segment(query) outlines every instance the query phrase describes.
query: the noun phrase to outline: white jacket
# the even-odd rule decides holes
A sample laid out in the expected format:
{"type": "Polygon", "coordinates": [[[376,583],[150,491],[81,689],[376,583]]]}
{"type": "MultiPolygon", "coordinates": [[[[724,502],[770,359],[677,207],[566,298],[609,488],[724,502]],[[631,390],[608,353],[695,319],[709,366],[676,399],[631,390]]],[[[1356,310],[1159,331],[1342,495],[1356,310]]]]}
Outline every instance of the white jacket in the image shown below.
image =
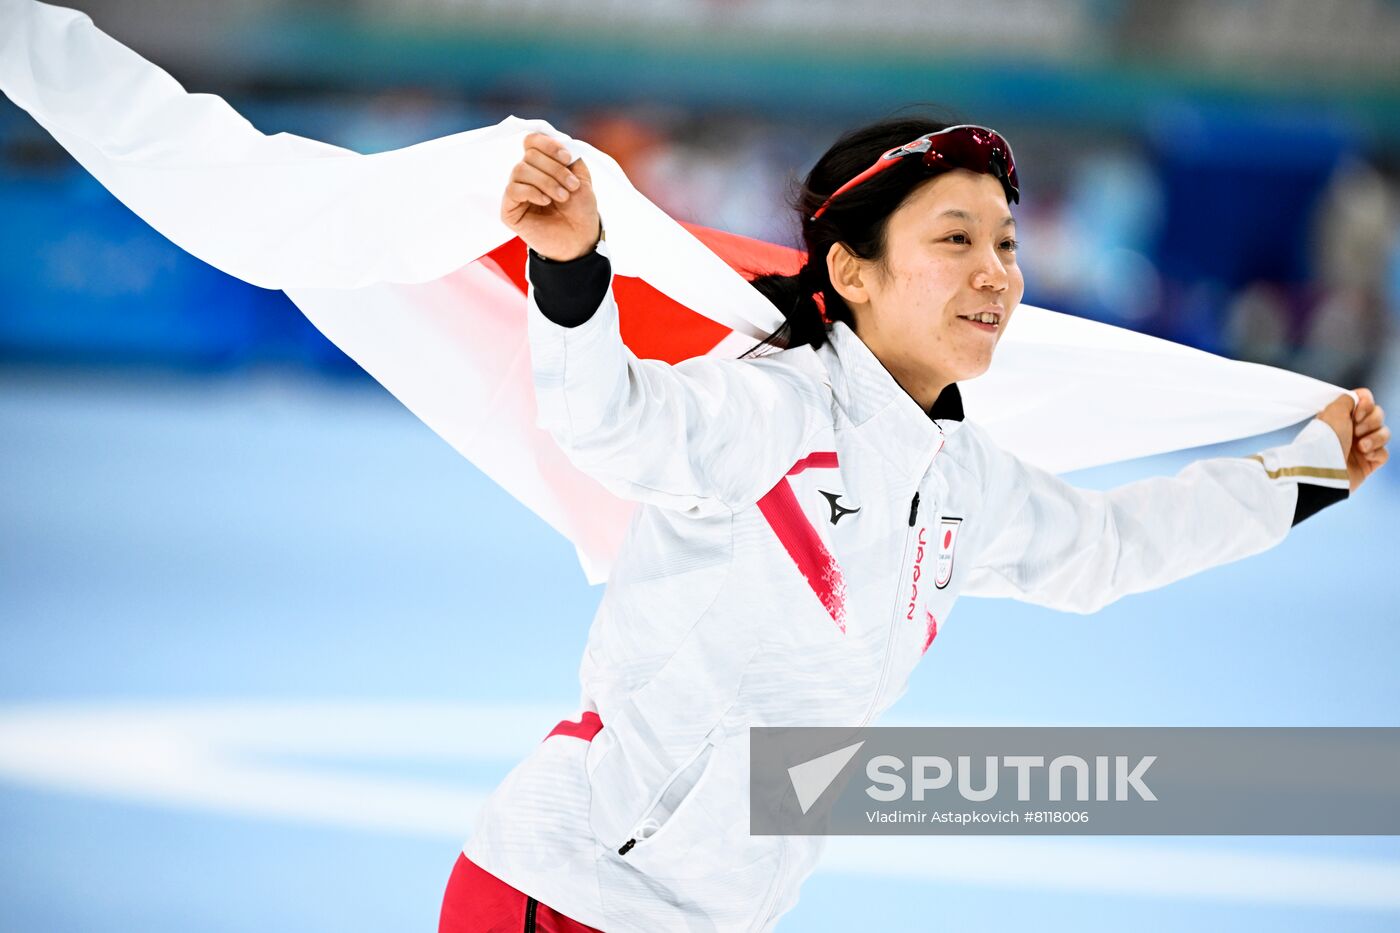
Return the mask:
{"type": "Polygon", "coordinates": [[[573,329],[555,324],[538,311],[531,288],[528,325],[539,420],[577,465],[618,495],[641,502],[592,625],[581,667],[582,710],[596,710],[604,727],[591,742],[565,735],[550,737],[514,769],[486,803],[464,852],[486,870],[580,922],[608,931],[767,930],[792,906],[824,843],[821,837],[748,835],[748,727],[868,724],[894,703],[960,595],[1007,596],[1079,614],[1268,548],[1282,540],[1293,522],[1301,482],[1325,502],[1345,497],[1348,483],[1340,443],[1329,427],[1314,419],[1290,443],[1254,457],[1198,460],[1173,477],[1150,478],[1106,492],[1082,490],[997,448],[974,422],[963,420],[955,386],[926,414],[847,325],[836,322],[821,349],[800,346],[755,359],[692,358],[677,365],[638,359],[622,343],[611,288],[595,316],[573,329]]]}

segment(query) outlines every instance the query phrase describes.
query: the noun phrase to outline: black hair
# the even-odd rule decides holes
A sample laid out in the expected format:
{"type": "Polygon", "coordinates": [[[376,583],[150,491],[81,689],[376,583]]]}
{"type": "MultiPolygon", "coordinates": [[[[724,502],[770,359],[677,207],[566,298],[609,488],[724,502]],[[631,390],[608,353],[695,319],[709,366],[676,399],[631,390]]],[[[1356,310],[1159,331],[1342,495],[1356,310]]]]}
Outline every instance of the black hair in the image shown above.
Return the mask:
{"type": "Polygon", "coordinates": [[[819,158],[804,180],[795,181],[789,205],[800,215],[801,238],[808,259],[797,275],[763,274],[751,280],[751,284],[784,314],[785,323],[741,356],[748,356],[768,345],[820,347],[827,339],[830,322],[842,321],[854,327],[853,313],[830,282],[825,258],[833,244],[839,242],[860,258],[883,264],[886,252],[885,234],[889,218],[915,188],[938,172],[923,167],[919,158],[902,159],[900,165],[880,173],[835,199],[817,221],[811,217],[832,192],[874,163],[886,151],[962,121],[908,116],[887,118],[845,133],[819,158]]]}

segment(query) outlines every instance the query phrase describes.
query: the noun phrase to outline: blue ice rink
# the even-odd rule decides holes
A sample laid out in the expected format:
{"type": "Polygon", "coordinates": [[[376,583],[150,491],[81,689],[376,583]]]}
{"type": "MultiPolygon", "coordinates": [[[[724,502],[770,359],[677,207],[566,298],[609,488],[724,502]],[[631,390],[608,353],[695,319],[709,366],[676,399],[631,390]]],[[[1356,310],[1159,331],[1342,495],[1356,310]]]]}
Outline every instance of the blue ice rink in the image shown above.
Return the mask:
{"type": "MultiPolygon", "coordinates": [[[[376,386],[257,373],[199,378],[7,368],[0,381],[0,933],[434,930],[443,885],[481,797],[577,700],[576,666],[601,589],[586,586],[570,545],[483,476],[376,386]]],[[[1400,726],[1400,566],[1393,541],[1400,514],[1400,467],[1390,464],[1351,501],[1305,522],[1278,549],[1079,618],[1006,602],[961,601],[888,723],[1400,726]]],[[[780,930],[1161,930],[1376,931],[1400,929],[1400,845],[1394,837],[983,839],[838,839],[780,930]]],[[[1082,485],[1109,485],[1185,464],[1187,455],[1079,474],[1082,485]]],[[[1279,438],[1230,448],[1246,454],[1279,438]]]]}

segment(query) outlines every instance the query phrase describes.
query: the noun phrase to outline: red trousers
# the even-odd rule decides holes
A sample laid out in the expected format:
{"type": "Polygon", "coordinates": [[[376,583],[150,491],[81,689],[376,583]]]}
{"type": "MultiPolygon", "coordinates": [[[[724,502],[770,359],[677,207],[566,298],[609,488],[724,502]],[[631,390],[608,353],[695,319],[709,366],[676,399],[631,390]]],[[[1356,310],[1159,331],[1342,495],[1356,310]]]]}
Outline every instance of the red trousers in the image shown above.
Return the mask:
{"type": "MultiPolygon", "coordinates": [[[[464,854],[459,856],[448,882],[442,906],[439,933],[602,933],[596,929],[570,919],[502,881],[470,861],[464,854]]],[[[561,735],[591,741],[602,726],[595,712],[585,712],[578,722],[566,721],[559,723],[545,738],[561,735]]]]}
{"type": "Polygon", "coordinates": [[[460,854],[448,882],[442,906],[439,933],[600,933],[602,932],[566,917],[488,873],[460,854]]]}

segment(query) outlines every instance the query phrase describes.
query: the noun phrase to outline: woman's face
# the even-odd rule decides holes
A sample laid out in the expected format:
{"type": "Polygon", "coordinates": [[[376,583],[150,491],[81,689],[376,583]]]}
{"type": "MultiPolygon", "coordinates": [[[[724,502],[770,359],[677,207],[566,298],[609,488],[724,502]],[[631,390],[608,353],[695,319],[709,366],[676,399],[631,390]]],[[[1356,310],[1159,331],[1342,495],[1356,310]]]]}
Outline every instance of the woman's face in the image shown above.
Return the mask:
{"type": "Polygon", "coordinates": [[[988,368],[995,348],[1023,294],[1024,281],[1016,260],[1015,226],[1001,183],[992,175],[954,169],[929,179],[909,195],[888,221],[884,268],[862,260],[858,264],[859,286],[854,286],[856,301],[850,301],[858,335],[914,397],[927,405],[921,394],[936,393],[945,384],[978,376],[988,368]],[[973,315],[994,315],[995,323],[977,322],[973,315]]]}

